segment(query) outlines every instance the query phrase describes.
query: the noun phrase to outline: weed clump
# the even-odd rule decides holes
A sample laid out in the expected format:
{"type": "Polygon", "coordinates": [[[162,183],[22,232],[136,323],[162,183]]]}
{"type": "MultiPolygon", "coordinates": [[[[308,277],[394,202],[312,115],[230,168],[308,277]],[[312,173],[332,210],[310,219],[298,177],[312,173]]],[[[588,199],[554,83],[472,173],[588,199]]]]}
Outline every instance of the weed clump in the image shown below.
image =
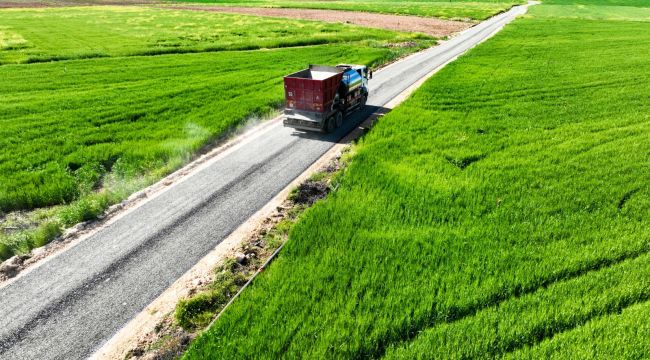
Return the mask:
{"type": "Polygon", "coordinates": [[[174,315],[176,320],[180,326],[187,330],[191,330],[204,327],[208,325],[216,315],[246,281],[246,277],[240,273],[234,273],[227,267],[218,270],[216,279],[210,289],[195,296],[187,300],[181,300],[177,306],[174,315]]]}

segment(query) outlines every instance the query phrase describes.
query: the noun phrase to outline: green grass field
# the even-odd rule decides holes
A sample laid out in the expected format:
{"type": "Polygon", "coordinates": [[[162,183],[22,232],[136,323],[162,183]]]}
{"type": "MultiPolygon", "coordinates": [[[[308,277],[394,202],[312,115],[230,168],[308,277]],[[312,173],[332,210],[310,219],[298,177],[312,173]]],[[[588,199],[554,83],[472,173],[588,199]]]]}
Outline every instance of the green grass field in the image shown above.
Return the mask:
{"type": "Polygon", "coordinates": [[[21,61],[36,56],[47,58],[76,58],[95,50],[92,44],[107,44],[103,50],[108,57],[0,66],[0,149],[11,149],[0,153],[0,218],[3,226],[23,228],[2,217],[6,213],[55,206],[29,215],[28,228],[41,224],[35,231],[0,233],[0,260],[44,244],[66,227],[95,217],[107,207],[184,164],[200,148],[253,117],[261,117],[279,107],[283,99],[282,76],[312,63],[332,64],[350,62],[376,65],[435,42],[430,37],[338,24],[270,19],[187,11],[175,11],[112,7],[0,11],[0,23],[11,29],[12,37],[25,39],[25,48],[0,51],[0,58],[21,61]],[[162,39],[183,43],[172,54],[154,55],[170,49],[158,45],[162,39]],[[388,47],[388,43],[415,40],[419,45],[406,48],[388,47]],[[285,47],[250,51],[216,51],[220,49],[256,48],[285,47]],[[179,28],[187,27],[186,32],[173,30],[172,24],[179,28]],[[196,40],[185,39],[194,32],[196,40]],[[136,26],[119,28],[121,23],[136,26]],[[39,21],[49,26],[35,26],[39,21]],[[59,16],[68,19],[60,23],[59,16]]]}
{"type": "Polygon", "coordinates": [[[0,64],[40,62],[54,60],[117,56],[148,55],[229,50],[244,50],[338,43],[362,40],[398,40],[413,37],[397,34],[391,31],[320,22],[279,19],[196,11],[188,11],[135,7],[84,7],[78,8],[20,9],[0,10],[0,64]]]}
{"type": "Polygon", "coordinates": [[[533,359],[537,358],[572,359],[578,358],[587,360],[596,358],[623,359],[640,359],[647,358],[650,351],[650,343],[648,339],[650,335],[649,319],[650,315],[650,303],[646,302],[628,307],[619,312],[608,315],[588,323],[574,331],[559,335],[551,340],[544,341],[538,346],[531,348],[525,348],[508,355],[508,358],[526,358],[533,359]]]}
{"type": "Polygon", "coordinates": [[[507,26],[502,32],[436,74],[405,103],[383,118],[357,147],[350,166],[338,177],[337,191],[307,211],[291,231],[289,240],[278,258],[189,350],[184,359],[223,358],[388,358],[400,359],[523,358],[649,358],[650,242],[650,143],[647,136],[650,130],[650,22],[602,21],[527,17],[507,26]]]}
{"type": "Polygon", "coordinates": [[[276,0],[185,0],[194,3],[206,3],[218,5],[235,6],[294,8],[319,9],[372,12],[403,15],[410,15],[442,18],[447,19],[461,19],[482,20],[504,11],[516,4],[524,3],[524,0],[467,0],[439,1],[417,0],[413,1],[391,0],[358,1],[346,0],[320,1],[276,0]]]}
{"type": "Polygon", "coordinates": [[[546,5],[548,6],[535,7],[531,8],[530,13],[538,18],[563,18],[574,19],[597,20],[612,20],[635,21],[650,21],[650,7],[644,8],[629,6],[594,6],[572,5],[546,5]]]}
{"type": "MultiPolygon", "coordinates": [[[[599,6],[621,6],[644,7],[650,7],[650,3],[646,0],[544,0],[543,3],[546,4],[569,5],[599,6]]],[[[567,8],[567,12],[572,10],[567,8]]]]}

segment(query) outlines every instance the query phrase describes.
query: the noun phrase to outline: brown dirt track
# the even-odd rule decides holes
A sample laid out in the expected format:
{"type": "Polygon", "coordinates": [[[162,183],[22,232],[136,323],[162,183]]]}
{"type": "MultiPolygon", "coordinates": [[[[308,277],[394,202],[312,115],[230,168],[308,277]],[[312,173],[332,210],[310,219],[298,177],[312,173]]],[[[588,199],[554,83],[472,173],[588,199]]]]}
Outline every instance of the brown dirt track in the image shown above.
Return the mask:
{"type": "Polygon", "coordinates": [[[381,28],[399,31],[424,33],[439,38],[451,35],[471,27],[474,23],[467,22],[444,20],[413,16],[391,15],[370,13],[333,10],[293,9],[281,8],[259,8],[212,6],[171,6],[167,8],[186,10],[208,11],[274,17],[323,21],[327,22],[346,23],[367,27],[381,28]]]}

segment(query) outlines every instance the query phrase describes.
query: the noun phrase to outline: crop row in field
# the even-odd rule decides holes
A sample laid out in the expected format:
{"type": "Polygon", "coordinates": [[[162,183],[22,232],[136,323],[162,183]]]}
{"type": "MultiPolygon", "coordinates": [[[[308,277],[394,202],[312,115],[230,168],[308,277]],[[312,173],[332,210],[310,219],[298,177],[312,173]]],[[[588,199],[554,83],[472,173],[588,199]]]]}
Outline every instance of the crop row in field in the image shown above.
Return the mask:
{"type": "Polygon", "coordinates": [[[650,145],[647,135],[650,130],[650,66],[646,55],[650,49],[650,23],[538,18],[530,16],[507,26],[501,33],[435,75],[404,104],[380,120],[358,147],[351,164],[338,179],[335,192],[305,213],[292,230],[287,244],[278,258],[205,334],[193,344],[184,359],[265,357],[272,358],[394,358],[549,357],[556,351],[573,358],[606,357],[611,354],[638,358],[650,356],[647,343],[633,341],[648,338],[648,326],[635,327],[648,315],[650,250],[650,145]]]}
{"type": "Polygon", "coordinates": [[[84,7],[79,8],[23,9],[0,10],[0,64],[40,62],[54,60],[120,56],[146,55],[233,50],[247,50],[349,42],[363,40],[380,40],[403,41],[426,36],[413,34],[403,34],[381,29],[372,29],[342,24],[257,17],[252,16],[138,7],[84,7]]]}
{"type": "Polygon", "coordinates": [[[362,1],[341,0],[325,1],[271,0],[179,0],[197,3],[207,3],[228,6],[242,6],[267,7],[320,9],[354,11],[373,12],[380,13],[434,17],[449,19],[462,19],[483,20],[508,9],[513,5],[524,3],[524,0],[464,0],[442,1],[410,1],[392,0],[362,1]]]}
{"type": "MultiPolygon", "coordinates": [[[[574,274],[565,280],[554,283],[530,293],[501,302],[498,306],[488,307],[456,321],[430,328],[420,333],[415,340],[395,346],[387,351],[385,359],[412,359],[414,354],[430,354],[437,358],[478,358],[482,357],[495,358],[505,355],[516,358],[522,358],[522,353],[544,353],[538,349],[530,351],[531,345],[545,341],[566,330],[570,330],[586,323],[591,319],[601,316],[607,319],[638,303],[650,301],[650,280],[640,274],[650,272],[650,253],[636,254],[605,263],[588,272],[574,274]]],[[[643,351],[648,354],[650,350],[649,344],[642,343],[638,348],[617,347],[621,354],[643,351]]],[[[607,339],[598,334],[592,340],[596,345],[607,339]]],[[[587,351],[580,357],[587,358],[597,354],[587,351]]],[[[644,329],[646,338],[650,336],[649,329],[644,329]]],[[[641,335],[622,333],[622,338],[631,335],[641,335]]],[[[621,358],[614,355],[610,352],[610,358],[621,358]]],[[[544,344],[542,348],[550,347],[544,344]]]]}
{"type": "Polygon", "coordinates": [[[509,359],[516,358],[536,359],[543,358],[566,359],[646,359],[650,353],[650,321],[650,303],[646,301],[615,312],[586,324],[576,330],[558,335],[552,339],[547,340],[534,347],[526,347],[505,357],[509,359]]]}

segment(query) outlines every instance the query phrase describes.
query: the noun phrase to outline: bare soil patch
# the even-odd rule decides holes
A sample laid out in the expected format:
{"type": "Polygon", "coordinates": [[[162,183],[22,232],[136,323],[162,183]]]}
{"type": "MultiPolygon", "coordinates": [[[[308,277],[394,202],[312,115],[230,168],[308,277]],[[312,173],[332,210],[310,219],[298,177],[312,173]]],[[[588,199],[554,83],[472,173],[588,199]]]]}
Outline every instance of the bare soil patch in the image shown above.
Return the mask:
{"type": "Polygon", "coordinates": [[[235,7],[215,6],[193,6],[172,6],[164,8],[187,10],[208,11],[274,17],[311,20],[340,23],[347,23],[365,27],[380,28],[398,31],[424,33],[438,38],[448,36],[471,27],[474,23],[469,22],[445,20],[412,16],[380,14],[361,12],[330,10],[302,9],[268,8],[235,7]]]}

